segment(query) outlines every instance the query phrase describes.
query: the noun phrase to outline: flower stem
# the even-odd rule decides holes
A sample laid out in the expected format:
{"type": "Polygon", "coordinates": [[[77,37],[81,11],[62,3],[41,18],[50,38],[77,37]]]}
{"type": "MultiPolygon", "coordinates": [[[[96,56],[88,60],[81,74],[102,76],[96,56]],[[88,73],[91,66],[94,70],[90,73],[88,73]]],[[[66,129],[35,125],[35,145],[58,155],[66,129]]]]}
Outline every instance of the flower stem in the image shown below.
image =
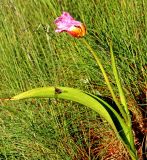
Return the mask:
{"type": "Polygon", "coordinates": [[[109,80],[107,75],[101,62],[99,58],[92,48],[87,41],[83,38],[82,37],[83,42],[87,47],[88,49],[92,54],[101,70],[106,83],[109,90],[111,94],[113,99],[120,111],[122,115],[126,122],[127,122],[127,118],[125,110],[124,110],[118,101],[112,88],[109,80]]]}

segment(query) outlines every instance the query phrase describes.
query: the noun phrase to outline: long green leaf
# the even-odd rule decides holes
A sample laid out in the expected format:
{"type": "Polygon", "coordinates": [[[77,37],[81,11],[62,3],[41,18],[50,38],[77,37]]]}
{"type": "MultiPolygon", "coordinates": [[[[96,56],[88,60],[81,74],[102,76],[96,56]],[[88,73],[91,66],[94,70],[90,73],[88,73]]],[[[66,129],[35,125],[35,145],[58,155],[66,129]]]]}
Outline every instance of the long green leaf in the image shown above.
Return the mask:
{"type": "Polygon", "coordinates": [[[132,138],[131,136],[133,135],[130,135],[130,127],[127,126],[120,116],[113,108],[113,106],[111,106],[103,100],[97,96],[91,95],[93,98],[97,99],[98,102],[102,104],[109,113],[110,114],[113,121],[113,123],[114,123],[119,135],[122,140],[122,141],[128,150],[132,158],[133,159],[137,159],[137,155],[135,147],[133,142],[132,144],[132,138]],[[124,128],[122,128],[120,127],[124,126],[124,128]],[[128,139],[125,138],[127,137],[128,139]],[[133,156],[135,155],[136,157],[133,156]],[[128,141],[129,139],[129,143],[128,141]]]}
{"type": "Polygon", "coordinates": [[[126,114],[126,118],[125,120],[127,125],[129,126],[130,130],[129,132],[131,140],[130,142],[133,146],[134,142],[133,134],[132,131],[131,120],[130,116],[131,117],[129,112],[126,100],[122,87],[118,73],[115,62],[115,58],[113,53],[112,44],[111,42],[110,45],[110,49],[111,59],[113,72],[116,82],[119,93],[120,99],[123,106],[122,106],[124,111],[126,114]]]}
{"type": "Polygon", "coordinates": [[[99,98],[95,96],[82,91],[77,89],[65,87],[46,87],[42,88],[38,88],[30,90],[31,91],[24,92],[11,98],[11,100],[18,100],[22,99],[38,97],[39,98],[51,98],[53,97],[61,99],[70,100],[77,102],[86,106],[94,110],[100,115],[105,118],[112,127],[117,135],[118,136],[119,136],[125,145],[129,152],[132,158],[133,156],[135,160],[136,155],[135,152],[130,144],[130,138],[128,133],[129,129],[122,118],[121,117],[112,107],[105,102],[99,98]]]}
{"type": "Polygon", "coordinates": [[[110,50],[111,58],[113,73],[115,78],[119,93],[121,102],[124,107],[124,109],[127,114],[128,117],[129,115],[129,113],[126,101],[123,90],[121,84],[120,79],[118,75],[118,72],[116,68],[115,60],[112,48],[112,44],[110,44],[110,50]]]}

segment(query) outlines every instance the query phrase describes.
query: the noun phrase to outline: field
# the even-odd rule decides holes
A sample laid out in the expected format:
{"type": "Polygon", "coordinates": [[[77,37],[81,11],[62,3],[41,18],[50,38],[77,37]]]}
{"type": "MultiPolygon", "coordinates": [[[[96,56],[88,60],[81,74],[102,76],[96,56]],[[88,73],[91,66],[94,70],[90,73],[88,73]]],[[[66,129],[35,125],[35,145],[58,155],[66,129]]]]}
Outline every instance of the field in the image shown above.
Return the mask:
{"type": "MultiPolygon", "coordinates": [[[[65,86],[77,88],[101,96],[112,104],[111,95],[107,87],[100,69],[92,55],[83,42],[81,38],[74,38],[66,33],[55,33],[56,26],[54,20],[61,15],[63,10],[69,12],[75,19],[80,21],[86,25],[87,33],[84,37],[96,53],[100,58],[117,96],[118,92],[111,67],[111,62],[110,51],[108,42],[111,40],[113,44],[113,51],[115,56],[117,68],[129,108],[133,115],[134,126],[138,126],[133,129],[138,131],[139,136],[144,138],[144,129],[143,124],[145,120],[146,94],[147,46],[147,1],[143,0],[82,0],[78,1],[74,0],[24,0],[4,0],[0,2],[0,95],[1,99],[10,97],[27,90],[38,87],[55,86],[65,86]]],[[[37,160],[58,160],[96,160],[101,159],[106,160],[110,159],[123,160],[129,160],[128,153],[121,143],[116,137],[108,123],[96,113],[84,106],[78,104],[74,102],[53,99],[32,99],[12,102],[0,100],[0,160],[37,160]]],[[[141,147],[143,138],[141,138],[136,145],[138,152],[142,154],[141,147]]]]}

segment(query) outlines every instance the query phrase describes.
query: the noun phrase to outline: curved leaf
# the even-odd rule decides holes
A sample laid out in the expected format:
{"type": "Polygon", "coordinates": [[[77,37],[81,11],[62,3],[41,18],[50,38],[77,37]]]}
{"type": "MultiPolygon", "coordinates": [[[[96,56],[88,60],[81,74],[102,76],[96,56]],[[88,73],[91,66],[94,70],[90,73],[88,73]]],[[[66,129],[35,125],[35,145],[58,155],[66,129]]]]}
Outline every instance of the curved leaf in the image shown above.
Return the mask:
{"type": "Polygon", "coordinates": [[[111,125],[115,132],[121,139],[126,146],[131,156],[132,157],[136,157],[136,154],[133,146],[130,146],[130,138],[128,133],[129,129],[122,118],[121,117],[111,106],[101,99],[93,95],[82,91],[77,89],[66,87],[44,87],[42,88],[38,88],[27,91],[13,97],[9,100],[17,100],[29,98],[54,98],[52,97],[56,98],[74,101],[84,105],[94,110],[101,116],[107,120],[110,125],[111,125]]]}

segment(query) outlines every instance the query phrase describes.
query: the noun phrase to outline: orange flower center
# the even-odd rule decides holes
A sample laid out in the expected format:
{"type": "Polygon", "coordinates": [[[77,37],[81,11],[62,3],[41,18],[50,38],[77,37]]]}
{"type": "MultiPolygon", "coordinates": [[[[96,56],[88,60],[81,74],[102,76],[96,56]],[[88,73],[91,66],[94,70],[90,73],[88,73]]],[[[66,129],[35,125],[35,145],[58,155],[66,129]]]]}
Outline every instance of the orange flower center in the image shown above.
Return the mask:
{"type": "Polygon", "coordinates": [[[81,37],[85,36],[86,32],[86,27],[82,24],[79,26],[74,26],[69,29],[71,30],[67,32],[74,37],[80,38],[81,37]]]}

